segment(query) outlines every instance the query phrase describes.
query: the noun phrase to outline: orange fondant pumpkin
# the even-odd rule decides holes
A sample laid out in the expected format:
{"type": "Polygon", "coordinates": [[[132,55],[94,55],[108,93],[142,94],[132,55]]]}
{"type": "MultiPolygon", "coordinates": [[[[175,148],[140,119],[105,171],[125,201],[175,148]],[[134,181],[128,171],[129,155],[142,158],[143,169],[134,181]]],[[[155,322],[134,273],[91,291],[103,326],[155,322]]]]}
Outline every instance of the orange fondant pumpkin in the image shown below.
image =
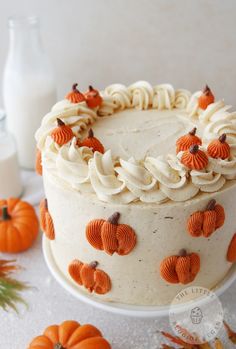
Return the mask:
{"type": "Polygon", "coordinates": [[[89,292],[94,292],[98,294],[105,294],[109,292],[111,288],[111,281],[109,276],[102,270],[97,268],[98,262],[93,262],[89,264],[84,263],[76,259],[69,264],[68,271],[73,280],[80,285],[85,287],[89,292]]]}
{"type": "Polygon", "coordinates": [[[208,107],[209,104],[214,103],[215,98],[212,92],[208,86],[207,84],[205,88],[203,91],[202,95],[199,97],[198,102],[199,107],[204,110],[208,107]]]}
{"type": "Polygon", "coordinates": [[[53,240],[55,239],[55,234],[53,221],[51,216],[48,210],[48,206],[47,199],[42,199],[40,203],[40,225],[42,230],[45,234],[48,239],[53,240]]]}
{"type": "Polygon", "coordinates": [[[82,142],[77,141],[77,145],[80,146],[85,146],[91,148],[93,152],[97,151],[103,154],[104,152],[104,147],[100,141],[95,137],[92,129],[89,129],[88,136],[89,137],[85,138],[82,142]]]}
{"type": "Polygon", "coordinates": [[[120,216],[120,212],[115,212],[108,220],[100,219],[96,219],[89,222],[86,228],[86,236],[89,243],[95,248],[99,250],[103,250],[110,255],[116,252],[117,254],[122,255],[126,255],[130,253],[136,245],[136,235],[133,229],[129,225],[123,224],[117,224],[120,216]]]}
{"type": "Polygon", "coordinates": [[[236,262],[236,233],[235,233],[229,245],[227,253],[227,260],[232,263],[236,262]]]}
{"type": "Polygon", "coordinates": [[[230,157],[230,147],[228,143],[226,141],[226,134],[222,134],[217,140],[214,140],[208,145],[207,150],[208,155],[214,158],[226,159],[230,157]]]}
{"type": "Polygon", "coordinates": [[[80,103],[84,101],[85,101],[85,97],[84,94],[81,93],[77,88],[78,84],[76,83],[72,85],[72,91],[71,91],[64,97],[67,99],[72,103],[80,103]]]}
{"type": "Polygon", "coordinates": [[[217,229],[224,225],[225,219],[225,213],[224,209],[221,205],[217,204],[215,200],[213,198],[208,204],[205,210],[203,211],[197,211],[192,214],[189,218],[187,222],[187,229],[190,235],[194,237],[205,236],[203,237],[208,237],[217,229]]]}
{"type": "Polygon", "coordinates": [[[181,163],[191,170],[201,170],[205,168],[207,166],[208,162],[208,158],[204,151],[200,150],[198,145],[194,145],[190,146],[189,150],[185,151],[184,152],[181,158],[181,163]]]}
{"type": "Polygon", "coordinates": [[[47,328],[46,329],[43,334],[33,339],[31,343],[29,344],[28,349],[111,349],[111,347],[107,340],[103,338],[101,332],[94,326],[89,324],[81,325],[77,322],[72,320],[67,321],[59,325],[52,325],[47,328]]]}
{"type": "Polygon", "coordinates": [[[87,104],[89,108],[95,108],[101,106],[103,100],[98,90],[95,90],[90,84],[89,89],[85,94],[85,99],[87,104]]]}
{"type": "Polygon", "coordinates": [[[58,127],[57,127],[51,132],[51,136],[56,143],[60,146],[61,146],[69,142],[74,136],[73,132],[70,126],[66,125],[61,119],[57,118],[57,121],[58,127]]]}
{"type": "Polygon", "coordinates": [[[195,127],[194,129],[187,134],[179,138],[176,143],[176,153],[178,153],[181,151],[185,151],[189,149],[190,147],[191,146],[196,144],[197,145],[202,145],[202,141],[201,140],[197,135],[196,137],[196,132],[197,128],[195,127]]]}
{"type": "Polygon", "coordinates": [[[168,282],[176,284],[179,283],[183,284],[187,284],[193,281],[197,275],[200,270],[200,258],[197,253],[193,253],[187,254],[186,250],[184,249],[180,251],[179,255],[174,255],[167,257],[161,262],[160,267],[160,274],[163,279],[168,282]]]}
{"type": "Polygon", "coordinates": [[[42,174],[42,160],[41,151],[38,149],[36,149],[36,153],[35,168],[36,173],[41,176],[42,174]]]}
{"type": "Polygon", "coordinates": [[[0,200],[0,252],[13,253],[17,253],[26,250],[31,247],[37,236],[39,228],[38,218],[32,205],[17,198],[10,198],[6,200],[0,200]]]}

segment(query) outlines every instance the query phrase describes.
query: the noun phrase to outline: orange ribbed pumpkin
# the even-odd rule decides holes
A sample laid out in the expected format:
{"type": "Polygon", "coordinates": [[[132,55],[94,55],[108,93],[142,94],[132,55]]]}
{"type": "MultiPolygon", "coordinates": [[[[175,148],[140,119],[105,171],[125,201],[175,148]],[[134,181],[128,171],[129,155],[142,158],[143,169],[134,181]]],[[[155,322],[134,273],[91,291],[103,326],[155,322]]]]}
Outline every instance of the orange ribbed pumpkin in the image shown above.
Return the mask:
{"type": "Polygon", "coordinates": [[[115,252],[120,255],[127,255],[132,251],[136,244],[136,235],[133,229],[129,225],[123,224],[117,224],[120,217],[120,213],[116,211],[113,215],[106,220],[102,219],[97,219],[90,221],[86,227],[86,236],[89,243],[95,248],[99,250],[103,250],[110,255],[114,254],[115,252]]]}
{"type": "Polygon", "coordinates": [[[170,283],[177,284],[177,283],[186,284],[191,283],[195,278],[200,270],[200,258],[197,253],[193,253],[187,254],[186,250],[184,249],[179,252],[179,255],[174,255],[167,257],[161,262],[160,267],[160,274],[162,278],[166,281],[170,283]]]}
{"type": "Polygon", "coordinates": [[[201,109],[205,110],[208,106],[209,104],[214,103],[215,99],[213,94],[210,88],[209,88],[207,84],[202,94],[198,99],[198,104],[201,109]]]}
{"type": "Polygon", "coordinates": [[[176,142],[176,153],[178,153],[181,151],[185,151],[189,149],[190,147],[191,146],[196,144],[197,145],[202,145],[202,143],[201,139],[197,136],[196,137],[196,132],[197,128],[195,127],[187,134],[179,138],[176,142]]]}
{"type": "Polygon", "coordinates": [[[55,234],[53,221],[51,216],[48,210],[48,206],[47,199],[42,199],[40,203],[40,225],[42,230],[48,239],[53,240],[55,239],[55,234]]]}
{"type": "Polygon", "coordinates": [[[184,152],[181,158],[181,163],[185,166],[191,170],[201,170],[205,168],[207,166],[208,162],[208,158],[204,151],[200,150],[198,145],[195,144],[195,145],[190,146],[189,150],[185,151],[184,152]]]}
{"type": "Polygon", "coordinates": [[[235,233],[232,238],[228,248],[227,255],[227,260],[232,263],[236,262],[236,233],[235,233]]]}
{"type": "Polygon", "coordinates": [[[101,106],[103,100],[98,90],[94,89],[90,84],[89,89],[85,94],[85,99],[87,104],[89,108],[95,108],[101,106]]]}
{"type": "Polygon", "coordinates": [[[81,286],[83,285],[89,292],[94,292],[98,294],[105,294],[109,292],[111,288],[111,281],[109,276],[102,270],[97,268],[98,262],[94,261],[89,264],[84,263],[76,259],[69,264],[68,271],[73,280],[81,286]]]}
{"type": "Polygon", "coordinates": [[[80,103],[84,101],[85,101],[85,97],[84,94],[81,93],[77,88],[78,84],[76,83],[72,85],[72,90],[64,97],[67,99],[72,103],[80,103]]]}
{"type": "Polygon", "coordinates": [[[215,203],[217,202],[213,199],[211,200],[210,200],[205,210],[203,211],[197,211],[192,214],[189,218],[187,222],[187,229],[190,235],[194,237],[205,236],[203,237],[208,237],[225,223],[225,212],[223,206],[215,203]]]}
{"type": "Polygon", "coordinates": [[[228,143],[226,141],[226,134],[222,134],[217,140],[213,140],[208,146],[207,148],[207,152],[210,157],[215,158],[226,159],[230,157],[230,147],[228,143]]]}
{"type": "Polygon", "coordinates": [[[89,324],[81,325],[77,322],[72,320],[67,321],[59,325],[52,325],[46,328],[43,334],[34,338],[30,344],[29,343],[28,349],[111,349],[111,347],[107,340],[103,338],[101,332],[94,326],[89,324]]]}
{"type": "Polygon", "coordinates": [[[38,175],[42,176],[42,160],[41,151],[38,149],[36,149],[36,153],[35,166],[35,170],[38,175]]]}
{"type": "Polygon", "coordinates": [[[85,138],[82,142],[77,142],[77,145],[81,147],[81,146],[85,146],[91,148],[93,152],[97,151],[103,154],[105,150],[104,151],[104,147],[100,141],[95,137],[92,129],[89,129],[88,136],[89,137],[85,138]]]}
{"type": "Polygon", "coordinates": [[[39,226],[38,219],[33,206],[26,202],[22,201],[18,198],[10,198],[6,200],[0,200],[0,252],[11,253],[16,253],[24,251],[31,247],[36,238],[38,234],[39,226]]]}
{"type": "Polygon", "coordinates": [[[51,132],[51,136],[54,141],[60,146],[61,146],[69,142],[74,136],[72,129],[61,120],[62,119],[57,118],[57,121],[58,127],[57,127],[51,132]]]}

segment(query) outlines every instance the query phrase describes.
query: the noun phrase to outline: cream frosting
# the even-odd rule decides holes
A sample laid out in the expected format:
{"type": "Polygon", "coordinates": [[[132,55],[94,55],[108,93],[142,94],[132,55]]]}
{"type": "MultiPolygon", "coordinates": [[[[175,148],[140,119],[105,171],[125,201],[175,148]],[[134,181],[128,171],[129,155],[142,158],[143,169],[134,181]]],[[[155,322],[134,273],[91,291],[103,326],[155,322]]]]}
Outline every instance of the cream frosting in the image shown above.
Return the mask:
{"type": "Polygon", "coordinates": [[[65,99],[57,103],[44,118],[40,127],[36,134],[37,146],[42,152],[43,165],[62,181],[76,190],[90,190],[95,192],[100,200],[108,202],[127,203],[134,201],[152,202],[161,203],[169,199],[175,201],[185,201],[195,196],[199,191],[206,192],[216,192],[224,186],[226,180],[236,179],[236,173],[236,113],[228,111],[231,107],[224,104],[223,99],[211,104],[205,110],[201,110],[198,106],[199,91],[192,95],[189,91],[182,89],[174,90],[171,84],[163,84],[152,87],[148,82],[140,81],[127,87],[121,84],[114,84],[109,86],[101,93],[103,100],[101,107],[90,109],[85,102],[75,104],[65,99]],[[104,117],[110,117],[117,112],[132,108],[139,110],[145,110],[144,114],[156,110],[157,114],[153,114],[151,118],[144,119],[142,133],[140,134],[136,124],[139,118],[134,121],[132,128],[127,128],[125,123],[116,135],[110,132],[111,137],[121,138],[121,134],[125,132],[135,138],[133,144],[138,151],[140,146],[135,139],[141,139],[145,135],[148,146],[141,157],[134,158],[132,152],[124,150],[121,156],[112,156],[112,152],[108,150],[105,154],[93,153],[88,147],[77,148],[75,138],[60,148],[52,141],[50,134],[56,123],[56,119],[60,118],[71,127],[77,138],[82,138],[87,129],[104,117]],[[172,120],[172,116],[181,127],[178,132],[184,134],[191,124],[196,126],[203,139],[203,149],[205,149],[211,140],[217,138],[223,133],[227,133],[227,140],[231,148],[231,158],[225,160],[209,158],[209,165],[205,171],[189,171],[180,162],[181,154],[174,155],[174,141],[178,134],[173,131],[177,127],[172,120]],[[168,130],[163,129],[166,138],[165,142],[173,145],[173,152],[160,155],[160,153],[152,154],[152,148],[163,150],[166,146],[156,131],[163,121],[167,123],[170,132],[168,140],[168,130]],[[148,132],[156,134],[155,138],[149,137],[148,132]],[[155,118],[158,122],[156,126],[155,118]]]}

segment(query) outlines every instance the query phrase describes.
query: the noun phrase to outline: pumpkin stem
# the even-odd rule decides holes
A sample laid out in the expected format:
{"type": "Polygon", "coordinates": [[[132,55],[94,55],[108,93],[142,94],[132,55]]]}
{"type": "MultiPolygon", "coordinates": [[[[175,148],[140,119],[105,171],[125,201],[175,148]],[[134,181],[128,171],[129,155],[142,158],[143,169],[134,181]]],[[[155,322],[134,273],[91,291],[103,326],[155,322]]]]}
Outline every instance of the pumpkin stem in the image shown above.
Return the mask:
{"type": "Polygon", "coordinates": [[[77,90],[77,88],[75,88],[79,85],[76,83],[75,82],[72,86],[72,89],[75,93],[77,90]]]}
{"type": "Polygon", "coordinates": [[[90,263],[89,266],[93,269],[95,269],[98,265],[99,263],[96,261],[94,261],[90,263]]]}
{"type": "Polygon", "coordinates": [[[189,150],[191,154],[196,154],[198,152],[199,148],[199,146],[195,144],[195,145],[190,146],[189,150]]]}
{"type": "Polygon", "coordinates": [[[2,209],[2,220],[4,221],[12,219],[11,218],[11,217],[8,212],[8,207],[7,206],[3,206],[2,209]]]}
{"type": "Polygon", "coordinates": [[[91,93],[94,89],[91,84],[90,86],[89,84],[89,90],[91,93]]]}
{"type": "Polygon", "coordinates": [[[209,211],[214,210],[216,204],[216,200],[214,199],[212,199],[212,201],[211,199],[206,207],[206,211],[207,210],[209,211]]]}
{"type": "Polygon", "coordinates": [[[189,132],[189,136],[190,135],[194,136],[196,133],[197,128],[195,127],[189,132]]]}
{"type": "Polygon", "coordinates": [[[57,123],[59,127],[63,126],[66,124],[59,118],[57,118],[57,123]]]}
{"type": "Polygon", "coordinates": [[[186,249],[181,249],[179,252],[179,256],[183,257],[187,256],[187,252],[186,249]]]}
{"type": "Polygon", "coordinates": [[[219,141],[222,143],[225,143],[226,139],[226,134],[224,133],[219,137],[219,141]]]}
{"type": "Polygon", "coordinates": [[[120,217],[120,213],[118,212],[113,213],[107,220],[109,223],[116,225],[118,225],[118,221],[120,217]]]}
{"type": "Polygon", "coordinates": [[[88,138],[93,138],[94,136],[93,130],[90,128],[88,132],[88,138]]]}
{"type": "Polygon", "coordinates": [[[62,346],[62,344],[58,343],[57,343],[54,345],[54,349],[67,349],[62,346]]]}
{"type": "Polygon", "coordinates": [[[204,88],[203,92],[205,95],[209,95],[211,91],[208,85],[206,84],[205,88],[204,88]]]}
{"type": "Polygon", "coordinates": [[[45,203],[45,209],[48,210],[48,201],[45,197],[44,205],[45,203]]]}

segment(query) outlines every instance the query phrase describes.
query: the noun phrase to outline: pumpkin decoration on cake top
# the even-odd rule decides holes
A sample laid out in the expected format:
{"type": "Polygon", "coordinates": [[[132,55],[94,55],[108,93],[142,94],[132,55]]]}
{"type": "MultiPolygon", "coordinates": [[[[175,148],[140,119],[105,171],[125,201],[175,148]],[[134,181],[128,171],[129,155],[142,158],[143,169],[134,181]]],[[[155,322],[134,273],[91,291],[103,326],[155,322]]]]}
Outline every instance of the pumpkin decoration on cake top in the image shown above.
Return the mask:
{"type": "Polygon", "coordinates": [[[111,347],[107,340],[103,337],[101,333],[97,328],[90,324],[80,325],[78,322],[71,320],[65,321],[59,325],[52,325],[46,328],[43,334],[33,339],[27,349],[90,349],[111,349],[111,347]]]}
{"type": "Polygon", "coordinates": [[[200,271],[200,256],[196,253],[189,253],[188,255],[187,250],[183,249],[179,251],[179,255],[174,255],[167,257],[161,262],[160,267],[160,274],[163,279],[168,282],[174,284],[180,283],[183,284],[187,284],[192,282],[200,271]]]}
{"type": "Polygon", "coordinates": [[[215,99],[215,98],[211,90],[208,85],[206,85],[203,91],[201,96],[198,99],[198,104],[201,109],[205,110],[208,106],[210,104],[214,103],[215,99]]]}
{"type": "Polygon", "coordinates": [[[227,255],[227,260],[232,263],[235,263],[236,261],[236,233],[235,233],[232,238],[228,248],[227,255]]]}
{"type": "Polygon", "coordinates": [[[60,118],[57,118],[57,124],[58,126],[51,132],[51,136],[55,143],[56,143],[60,146],[61,146],[69,142],[74,136],[73,132],[70,126],[66,125],[60,118]]]}
{"type": "Polygon", "coordinates": [[[112,255],[116,252],[117,254],[122,256],[128,254],[132,251],[136,244],[136,235],[133,229],[129,225],[123,224],[119,224],[118,221],[120,217],[120,212],[116,212],[106,220],[102,219],[97,219],[90,221],[86,227],[86,236],[89,243],[95,248],[99,250],[104,250],[107,254],[112,255]]]}
{"type": "Polygon", "coordinates": [[[208,158],[205,152],[199,149],[199,147],[196,143],[195,145],[191,145],[189,149],[183,152],[182,156],[181,157],[181,163],[189,169],[192,170],[201,170],[205,168],[208,164],[208,158]]]}
{"type": "Polygon", "coordinates": [[[223,226],[225,221],[225,212],[223,206],[216,204],[216,200],[212,199],[213,200],[210,200],[204,211],[197,211],[192,214],[189,218],[187,222],[187,229],[190,235],[194,237],[198,237],[202,236],[207,237],[211,236],[213,232],[223,226]]]}
{"type": "Polygon", "coordinates": [[[86,102],[89,108],[95,108],[101,106],[103,100],[98,90],[94,89],[90,84],[89,89],[85,94],[84,94],[86,102]]]}
{"type": "Polygon", "coordinates": [[[38,175],[42,176],[42,157],[41,152],[37,147],[36,152],[35,166],[35,170],[38,175]]]}
{"type": "Polygon", "coordinates": [[[190,147],[191,146],[196,144],[197,145],[202,145],[202,143],[201,139],[197,136],[196,135],[197,128],[195,126],[189,133],[185,135],[180,137],[176,142],[176,153],[178,153],[181,151],[185,151],[189,149],[190,147]]]}
{"type": "Polygon", "coordinates": [[[100,269],[97,269],[98,263],[97,261],[92,262],[89,264],[84,263],[76,259],[69,264],[68,271],[72,279],[77,283],[82,286],[82,285],[90,292],[94,292],[98,294],[105,294],[109,292],[111,288],[111,282],[110,278],[107,273],[100,269]]]}
{"type": "Polygon", "coordinates": [[[78,84],[76,83],[75,82],[72,86],[72,90],[64,97],[72,103],[80,103],[85,101],[85,97],[83,93],[80,92],[77,88],[78,84]]]}
{"type": "Polygon", "coordinates": [[[55,234],[53,221],[51,216],[48,210],[48,206],[47,199],[42,199],[40,203],[40,225],[42,230],[45,234],[48,239],[50,240],[54,240],[55,238],[55,234]]]}
{"type": "Polygon", "coordinates": [[[230,147],[228,143],[226,141],[226,134],[224,133],[216,140],[214,140],[208,145],[207,150],[208,155],[213,158],[219,158],[224,160],[230,157],[230,147]]]}
{"type": "Polygon", "coordinates": [[[38,234],[39,228],[38,218],[32,205],[24,201],[22,201],[18,198],[10,198],[6,200],[0,200],[0,252],[11,253],[16,253],[24,251],[31,247],[36,238],[38,234]]]}
{"type": "Polygon", "coordinates": [[[103,154],[105,151],[104,147],[100,141],[95,137],[92,129],[90,128],[88,132],[88,136],[82,142],[78,141],[78,146],[85,146],[91,148],[93,152],[97,151],[103,154]]]}

